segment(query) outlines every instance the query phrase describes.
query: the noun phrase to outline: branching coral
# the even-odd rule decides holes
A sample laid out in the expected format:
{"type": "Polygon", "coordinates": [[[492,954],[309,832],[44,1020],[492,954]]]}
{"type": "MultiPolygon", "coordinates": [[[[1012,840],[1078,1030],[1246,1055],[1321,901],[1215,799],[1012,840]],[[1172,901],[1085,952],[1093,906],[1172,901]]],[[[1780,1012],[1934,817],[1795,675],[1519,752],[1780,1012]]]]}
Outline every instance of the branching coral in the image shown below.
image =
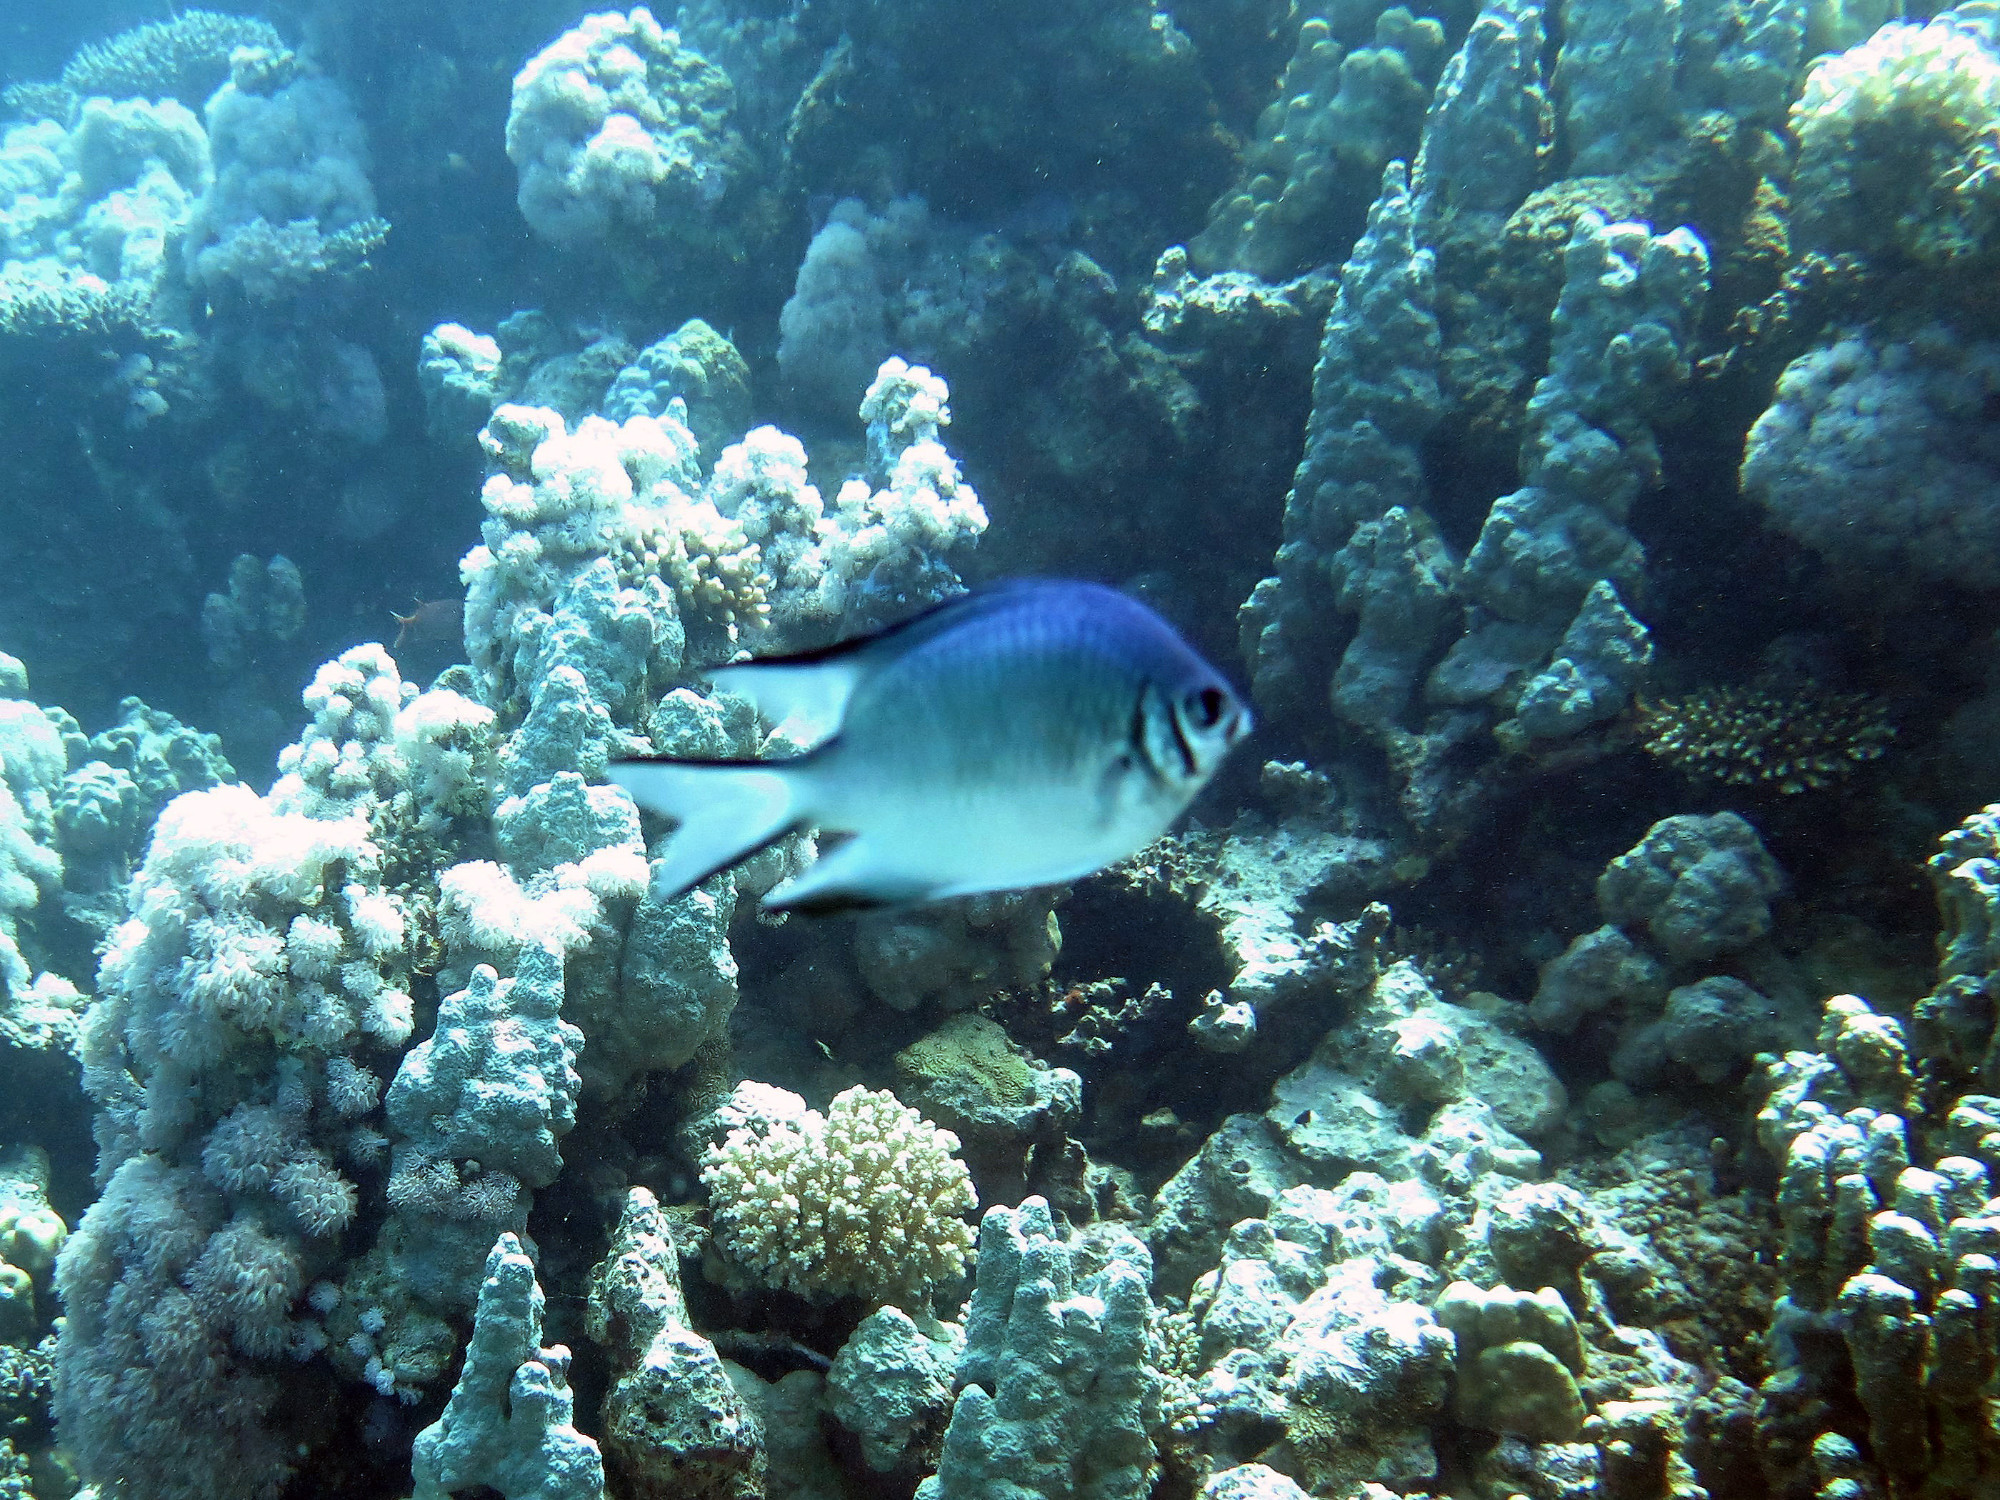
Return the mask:
{"type": "Polygon", "coordinates": [[[486,481],[484,540],[460,565],[467,584],[466,640],[473,664],[486,678],[490,701],[513,713],[537,692],[572,720],[565,732],[595,745],[573,747],[566,763],[590,765],[619,726],[636,727],[648,699],[681,670],[685,657],[720,659],[753,630],[765,652],[822,643],[841,627],[860,631],[958,588],[947,559],[984,532],[986,513],[937,437],[950,415],[943,383],[927,370],[890,359],[864,399],[875,479],[850,478],[829,510],[809,480],[803,445],[772,427],[759,427],[722,452],[705,478],[694,439],[671,403],[659,418],[637,413],[618,425],[591,415],[571,428],[555,410],[504,404],[495,410],[480,440],[499,470],[486,481]],[[554,701],[557,677],[569,667],[583,675],[584,698],[565,710],[554,701]]]}
{"type": "Polygon", "coordinates": [[[1866,695],[1805,690],[1791,692],[1733,686],[1698,690],[1690,694],[1642,702],[1637,713],[1642,747],[1649,753],[1691,775],[1735,785],[1763,785],[1787,794],[1822,789],[1847,776],[1860,764],[1883,755],[1895,732],[1880,704],[1866,695]]]}
{"type": "Polygon", "coordinates": [[[959,1142],[887,1094],[856,1086],[835,1096],[824,1115],[802,1106],[775,1119],[767,1115],[736,1126],[707,1154],[702,1173],[714,1206],[716,1245],[729,1262],[756,1281],[821,1299],[850,1296],[922,1307],[934,1290],[959,1276],[973,1241],[963,1217],[976,1203],[967,1169],[953,1155],[959,1142]]]}
{"type": "Polygon", "coordinates": [[[60,83],[79,99],[97,95],[113,99],[170,97],[198,106],[228,77],[231,52],[240,47],[282,49],[282,40],[274,27],[260,18],[190,8],[165,21],[148,23],[80,49],[64,67],[60,83]]]}

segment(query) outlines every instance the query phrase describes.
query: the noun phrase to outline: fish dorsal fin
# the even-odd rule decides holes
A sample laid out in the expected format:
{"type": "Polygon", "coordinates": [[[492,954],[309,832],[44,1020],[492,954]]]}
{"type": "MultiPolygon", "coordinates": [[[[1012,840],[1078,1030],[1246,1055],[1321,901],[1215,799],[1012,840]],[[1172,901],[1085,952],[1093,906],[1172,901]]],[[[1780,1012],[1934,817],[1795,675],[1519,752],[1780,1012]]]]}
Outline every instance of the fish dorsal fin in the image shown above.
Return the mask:
{"type": "Polygon", "coordinates": [[[854,690],[872,671],[973,617],[1010,602],[1019,591],[1040,586],[1037,580],[1019,580],[955,596],[875,632],[803,652],[757,658],[716,669],[710,676],[715,688],[748,698],[768,725],[775,725],[800,718],[817,736],[837,731],[854,690]]]}

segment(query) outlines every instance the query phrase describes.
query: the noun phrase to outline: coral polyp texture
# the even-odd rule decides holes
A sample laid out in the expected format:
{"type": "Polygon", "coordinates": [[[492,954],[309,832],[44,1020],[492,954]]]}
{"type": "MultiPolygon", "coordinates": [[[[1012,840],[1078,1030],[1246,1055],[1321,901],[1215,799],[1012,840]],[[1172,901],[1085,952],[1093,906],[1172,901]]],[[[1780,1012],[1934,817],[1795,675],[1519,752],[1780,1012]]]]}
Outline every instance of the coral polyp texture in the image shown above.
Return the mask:
{"type": "Polygon", "coordinates": [[[1852,586],[1884,575],[1980,588],[2000,583],[2000,459],[1987,409],[2000,391],[2000,344],[1987,340],[1967,343],[1946,325],[1930,324],[1898,339],[1856,329],[1794,360],[1778,381],[1774,402],[1749,430],[1740,473],[1744,492],[1763,504],[1774,525],[1826,560],[1831,574],[1852,586]]]}
{"type": "Polygon", "coordinates": [[[973,1239],[964,1217],[976,1205],[969,1174],[956,1156],[958,1137],[929,1123],[890,1094],[855,1086],[836,1095],[823,1115],[792,1096],[739,1095],[727,1108],[744,1116],[704,1158],[702,1178],[714,1201],[717,1247],[748,1279],[820,1299],[853,1296],[876,1302],[910,1302],[920,1309],[933,1292],[961,1275],[973,1239]]]}

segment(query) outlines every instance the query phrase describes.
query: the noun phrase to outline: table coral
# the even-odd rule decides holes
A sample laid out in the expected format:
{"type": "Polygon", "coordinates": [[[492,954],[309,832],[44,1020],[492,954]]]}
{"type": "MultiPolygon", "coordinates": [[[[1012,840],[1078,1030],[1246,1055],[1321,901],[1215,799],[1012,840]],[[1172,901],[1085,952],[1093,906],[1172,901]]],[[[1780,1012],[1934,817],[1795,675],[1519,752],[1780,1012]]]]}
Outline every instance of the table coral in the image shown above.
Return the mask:
{"type": "Polygon", "coordinates": [[[166,21],[150,22],[81,48],[69,60],[60,74],[62,85],[79,99],[175,98],[189,105],[200,105],[228,77],[230,56],[238,46],[277,50],[283,45],[277,30],[261,18],[188,8],[166,21]]]}
{"type": "Polygon", "coordinates": [[[1729,686],[1702,689],[1675,697],[1644,700],[1638,705],[1642,746],[1647,752],[1690,775],[1733,785],[1768,786],[1788,795],[1829,787],[1885,752],[1895,732],[1880,702],[1863,694],[1830,692],[1806,686],[1793,689],[1729,686]]]}

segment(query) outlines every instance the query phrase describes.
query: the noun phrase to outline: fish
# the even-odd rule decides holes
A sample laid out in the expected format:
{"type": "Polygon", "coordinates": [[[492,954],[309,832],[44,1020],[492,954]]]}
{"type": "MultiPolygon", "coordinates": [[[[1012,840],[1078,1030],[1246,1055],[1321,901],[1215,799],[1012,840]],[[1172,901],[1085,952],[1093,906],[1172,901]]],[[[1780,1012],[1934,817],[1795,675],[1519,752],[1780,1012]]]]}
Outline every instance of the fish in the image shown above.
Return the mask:
{"type": "Polygon", "coordinates": [[[817,913],[912,906],[963,896],[1068,883],[1135,853],[1167,831],[1254,725],[1251,710],[1230,683],[1148,606],[1104,584],[1027,578],[964,593],[875,633],[816,650],[744,661],[711,672],[716,690],[744,695],[770,725],[801,717],[831,727],[825,739],[798,756],[771,760],[618,759],[607,773],[642,809],[678,821],[656,864],[653,895],[669,901],[801,828],[843,836],[805,870],[763,896],[766,910],[817,913]]]}

